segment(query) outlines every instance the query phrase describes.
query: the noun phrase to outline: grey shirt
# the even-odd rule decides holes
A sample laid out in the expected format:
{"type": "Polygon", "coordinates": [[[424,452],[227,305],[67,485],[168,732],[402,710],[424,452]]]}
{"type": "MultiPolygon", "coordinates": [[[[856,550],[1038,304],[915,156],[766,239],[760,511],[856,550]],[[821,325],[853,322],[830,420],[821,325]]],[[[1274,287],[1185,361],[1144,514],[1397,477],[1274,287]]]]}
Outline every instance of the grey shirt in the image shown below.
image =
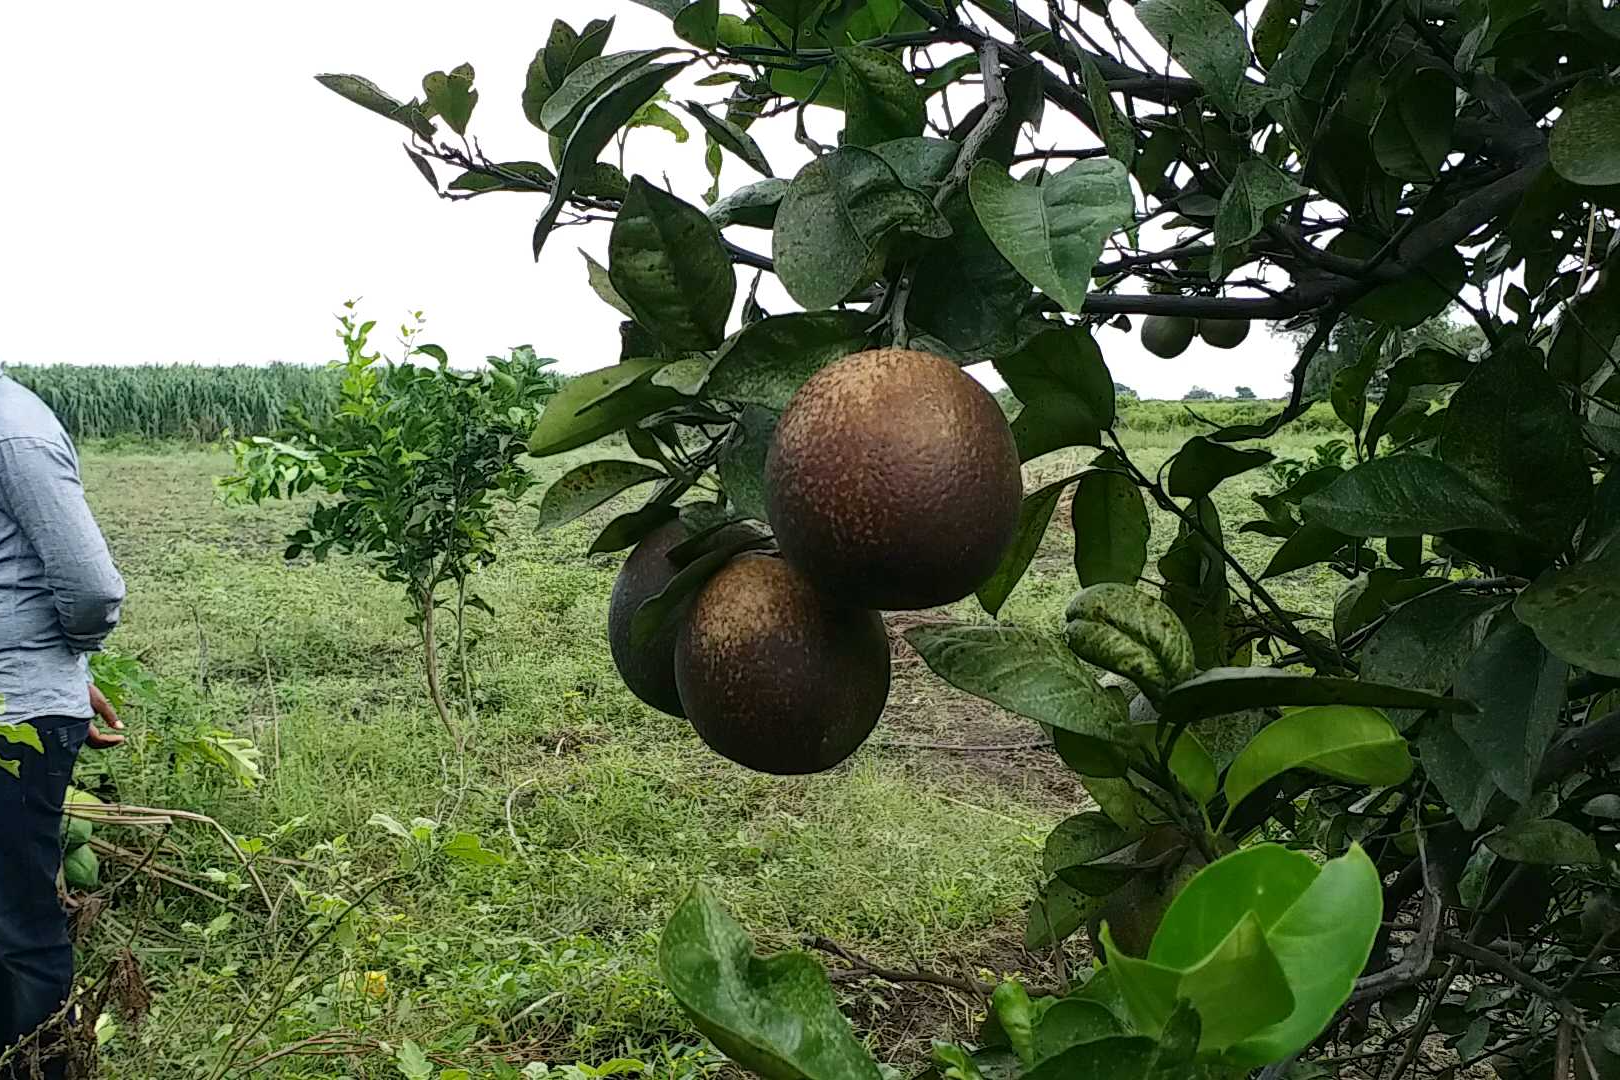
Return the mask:
{"type": "Polygon", "coordinates": [[[86,654],[96,651],[117,623],[125,588],[85,500],[75,449],[56,417],[33,393],[0,372],[0,698],[0,720],[12,722],[45,716],[89,717],[86,654]]]}

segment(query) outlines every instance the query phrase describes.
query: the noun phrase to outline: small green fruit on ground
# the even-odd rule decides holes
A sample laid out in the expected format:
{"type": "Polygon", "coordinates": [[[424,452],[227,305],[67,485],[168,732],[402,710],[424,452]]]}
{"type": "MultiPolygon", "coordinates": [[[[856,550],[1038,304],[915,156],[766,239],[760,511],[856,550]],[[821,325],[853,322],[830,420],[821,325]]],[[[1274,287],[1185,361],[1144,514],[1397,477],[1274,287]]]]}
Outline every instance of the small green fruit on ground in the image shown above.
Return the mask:
{"type": "Polygon", "coordinates": [[[1141,338],[1143,346],[1159,357],[1169,359],[1181,355],[1190,345],[1196,329],[1195,319],[1177,316],[1149,315],[1143,319],[1141,338]]]}
{"type": "Polygon", "coordinates": [[[950,603],[971,593],[995,571],[1016,530],[1022,493],[1019,458],[1010,427],[995,400],[983,387],[946,359],[913,350],[886,348],[855,354],[822,369],[796,392],[778,424],[766,465],[770,516],[783,556],[822,589],[850,604],[873,609],[920,609],[950,603]]]}
{"type": "Polygon", "coordinates": [[[890,649],[882,621],[875,612],[843,604],[814,587],[806,577],[781,558],[746,553],[726,565],[700,589],[680,630],[675,655],[676,679],[688,719],[707,745],[722,756],[757,771],[780,775],[812,773],[830,769],[853,753],[871,733],[885,704],[890,686],[890,649]]]}
{"type": "Polygon", "coordinates": [[[1244,319],[1200,319],[1197,323],[1197,334],[1208,344],[1219,349],[1232,349],[1241,344],[1249,334],[1251,321],[1244,319]]]}

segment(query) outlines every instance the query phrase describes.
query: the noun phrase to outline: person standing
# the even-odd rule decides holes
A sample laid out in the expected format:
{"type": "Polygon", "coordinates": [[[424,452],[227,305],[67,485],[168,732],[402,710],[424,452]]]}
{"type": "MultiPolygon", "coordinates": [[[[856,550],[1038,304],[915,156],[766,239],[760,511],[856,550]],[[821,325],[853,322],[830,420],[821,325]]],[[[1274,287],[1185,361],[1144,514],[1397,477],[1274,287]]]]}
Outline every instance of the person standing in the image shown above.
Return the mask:
{"type": "Polygon", "coordinates": [[[55,886],[62,858],[60,831],[64,799],[80,746],[104,748],[122,743],[122,723],[89,678],[87,660],[117,624],[125,590],[102,535],[86,503],[75,448],[54,414],[31,392],[0,371],[0,722],[28,722],[37,732],[44,752],[0,739],[0,755],[18,766],[16,777],[0,770],[0,1053],[16,1048],[0,1071],[0,1080],[34,1075],[33,1062],[52,1080],[65,1074],[66,1061],[52,1059],[49,1026],[70,995],[73,976],[72,944],[55,886]],[[107,723],[105,733],[94,724],[97,716],[107,723]]]}

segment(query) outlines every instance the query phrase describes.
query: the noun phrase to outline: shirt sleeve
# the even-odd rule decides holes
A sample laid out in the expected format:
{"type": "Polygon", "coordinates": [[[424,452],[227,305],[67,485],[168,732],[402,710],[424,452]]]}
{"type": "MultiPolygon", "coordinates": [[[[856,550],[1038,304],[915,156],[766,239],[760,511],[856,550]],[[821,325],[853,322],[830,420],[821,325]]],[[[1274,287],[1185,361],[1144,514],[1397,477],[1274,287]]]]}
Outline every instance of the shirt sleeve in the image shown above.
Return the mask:
{"type": "Polygon", "coordinates": [[[78,652],[94,652],[117,625],[126,588],[87,504],[72,449],[54,440],[26,437],[0,440],[0,503],[17,524],[43,565],[46,585],[52,591],[59,624],[68,646],[78,652]]]}

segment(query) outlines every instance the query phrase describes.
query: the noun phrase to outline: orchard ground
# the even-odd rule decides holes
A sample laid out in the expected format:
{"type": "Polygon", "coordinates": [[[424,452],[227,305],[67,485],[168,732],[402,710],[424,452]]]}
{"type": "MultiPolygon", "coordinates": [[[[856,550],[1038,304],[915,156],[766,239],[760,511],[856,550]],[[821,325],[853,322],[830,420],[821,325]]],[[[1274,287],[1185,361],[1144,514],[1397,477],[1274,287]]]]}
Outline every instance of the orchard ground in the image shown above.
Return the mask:
{"type": "MultiPolygon", "coordinates": [[[[1007,749],[1039,740],[1038,728],[945,686],[895,637],[895,685],[883,723],[850,762],[826,775],[786,780],[750,773],[707,751],[686,725],[641,706],[617,680],[604,636],[609,592],[622,556],[584,556],[594,532],[632,501],[624,498],[551,535],[538,535],[527,505],[477,589],[496,613],[474,619],[473,677],[479,721],[462,784],[423,689],[417,652],[399,592],[353,560],[285,565],[282,538],[303,507],[225,508],[211,484],[232,462],[217,450],[90,447],[82,455],[89,496],[130,587],[125,622],[112,643],[158,676],[156,701],[131,713],[132,744],[119,754],[87,755],[79,779],[127,803],[207,813],[238,837],[266,839],[256,859],[274,915],[214,833],[184,821],[169,831],[165,847],[101,912],[81,921],[86,972],[101,972],[116,949],[131,942],[155,1001],[143,1024],[103,1028],[103,1065],[109,1077],[209,1075],[228,1043],[246,1040],[236,1066],[333,1031],[355,1036],[350,1042],[318,1041],[258,1064],[252,1074],[291,1077],[415,1077],[417,1059],[478,1076],[498,1056],[515,1065],[640,1059],[659,1077],[711,1075],[717,1067],[656,976],[656,938],[675,901],[701,877],[769,948],[823,936],[881,966],[995,977],[1012,970],[1049,983],[1052,958],[1025,955],[1021,939],[1045,833],[1087,797],[1048,749],[1007,749]],[[263,752],[264,781],[249,790],[182,751],[188,734],[212,728],[253,738],[263,752]],[[412,860],[378,814],[404,825],[452,816],[437,840],[471,832],[502,861],[412,860]],[[342,928],[329,921],[381,879],[342,928]],[[999,748],[953,753],[933,744],[999,748]]],[[[980,1006],[968,994],[845,980],[842,1004],[883,1061],[912,1064],[947,1026],[965,1036],[980,1006]]],[[[1053,628],[1075,587],[1066,503],[1002,619],[1053,628]]],[[[1259,513],[1248,494],[1274,487],[1264,469],[1223,484],[1217,496],[1231,549],[1258,573],[1277,543],[1237,529],[1259,513]]],[[[1276,596],[1292,609],[1327,617],[1340,580],[1320,566],[1276,581],[1276,596]]],[[[1187,432],[1129,435],[1134,458],[1151,473],[1187,432]]],[[[1044,458],[1026,469],[1026,490],[1066,473],[1082,456],[1044,458]]],[[[99,840],[141,854],[157,834],[108,826],[99,840]]],[[[1279,457],[1308,458],[1320,434],[1272,440],[1279,457]]],[[[1174,520],[1154,510],[1152,559],[1174,538],[1174,520]]],[[[103,880],[120,883],[134,867],[109,854],[103,880]]],[[[548,479],[581,459],[577,454],[536,463],[548,479]]],[[[890,621],[896,629],[941,613],[910,613],[890,621]]],[[[970,598],[953,615],[985,618],[970,598]]]]}

